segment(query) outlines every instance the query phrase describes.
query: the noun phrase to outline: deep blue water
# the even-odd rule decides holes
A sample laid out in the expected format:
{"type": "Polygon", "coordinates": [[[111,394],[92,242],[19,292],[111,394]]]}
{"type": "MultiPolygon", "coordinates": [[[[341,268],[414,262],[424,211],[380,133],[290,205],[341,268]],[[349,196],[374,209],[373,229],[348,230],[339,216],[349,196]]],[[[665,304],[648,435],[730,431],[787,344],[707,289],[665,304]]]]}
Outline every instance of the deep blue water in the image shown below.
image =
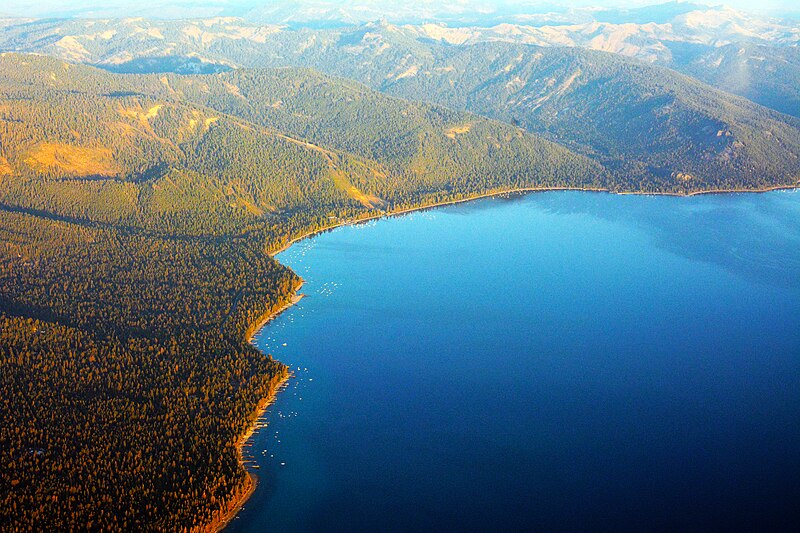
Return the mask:
{"type": "Polygon", "coordinates": [[[334,230],[297,244],[278,257],[304,277],[306,298],[262,331],[256,344],[293,367],[297,376],[265,416],[271,424],[254,438],[253,453],[260,463],[258,490],[231,526],[232,531],[418,531],[558,529],[563,530],[739,529],[747,525],[786,529],[800,525],[800,192],[672,198],[569,192],[549,192],[461,204],[334,230]]]}

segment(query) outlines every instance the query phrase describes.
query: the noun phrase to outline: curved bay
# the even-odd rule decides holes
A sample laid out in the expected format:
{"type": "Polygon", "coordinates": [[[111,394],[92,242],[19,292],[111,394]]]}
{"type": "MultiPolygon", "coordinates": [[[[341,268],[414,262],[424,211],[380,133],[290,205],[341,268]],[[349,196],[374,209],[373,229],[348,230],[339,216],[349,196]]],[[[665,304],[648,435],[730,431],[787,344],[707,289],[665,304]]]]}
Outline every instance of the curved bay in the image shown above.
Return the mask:
{"type": "Polygon", "coordinates": [[[681,198],[550,192],[476,201],[338,229],[298,243],[278,257],[304,277],[306,298],[258,334],[257,345],[294,368],[296,377],[265,415],[271,425],[255,434],[252,451],[260,466],[258,490],[229,528],[234,531],[460,530],[705,528],[738,526],[756,519],[761,527],[784,527],[798,520],[795,504],[800,498],[800,235],[800,194],[718,195],[681,198]]]}

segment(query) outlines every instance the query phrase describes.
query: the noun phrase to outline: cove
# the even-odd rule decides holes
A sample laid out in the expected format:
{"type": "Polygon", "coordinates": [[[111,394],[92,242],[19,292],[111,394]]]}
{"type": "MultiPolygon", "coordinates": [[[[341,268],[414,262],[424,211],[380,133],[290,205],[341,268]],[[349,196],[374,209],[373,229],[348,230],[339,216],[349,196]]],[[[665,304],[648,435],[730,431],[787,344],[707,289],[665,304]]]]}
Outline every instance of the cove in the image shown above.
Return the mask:
{"type": "Polygon", "coordinates": [[[305,298],[265,327],[254,340],[258,347],[291,366],[295,377],[263,416],[269,425],[252,436],[250,452],[258,466],[259,486],[229,527],[231,531],[353,531],[662,529],[787,528],[797,525],[800,496],[800,193],[785,191],[687,197],[633,196],[561,191],[484,199],[341,228],[296,243],[277,258],[305,278],[305,298]]]}

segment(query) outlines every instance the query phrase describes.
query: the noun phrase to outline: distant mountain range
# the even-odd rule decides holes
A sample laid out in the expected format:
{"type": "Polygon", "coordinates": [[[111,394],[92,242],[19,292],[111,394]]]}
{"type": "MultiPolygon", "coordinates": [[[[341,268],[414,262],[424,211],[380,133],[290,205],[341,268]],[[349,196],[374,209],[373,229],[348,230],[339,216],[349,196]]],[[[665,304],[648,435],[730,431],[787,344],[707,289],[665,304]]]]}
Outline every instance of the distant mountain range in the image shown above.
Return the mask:
{"type": "Polygon", "coordinates": [[[800,54],[797,47],[788,45],[795,34],[790,26],[772,26],[770,31],[756,32],[757,25],[736,11],[725,8],[699,11],[684,3],[638,12],[637,17],[653,11],[663,17],[679,12],[670,23],[618,25],[593,21],[582,26],[499,26],[488,28],[452,28],[441,25],[397,25],[382,21],[328,29],[254,25],[235,18],[172,21],[137,19],[90,20],[6,21],[0,36],[0,49],[39,53],[100,66],[116,72],[216,73],[242,67],[311,67],[327,74],[353,79],[388,94],[471,112],[519,126],[595,159],[617,175],[617,182],[639,181],[639,189],[670,189],[678,181],[693,188],[756,187],[796,182],[800,173],[800,120],[788,115],[800,116],[800,54]],[[691,77],[661,64],[676,60],[691,77]],[[532,44],[534,35],[549,36],[546,45],[532,44]],[[553,46],[571,35],[570,46],[553,46]],[[748,36],[750,42],[730,42],[748,36]],[[617,54],[593,48],[611,48],[617,54]]]}
{"type": "Polygon", "coordinates": [[[236,11],[244,18],[228,17],[176,20],[150,19],[5,19],[0,22],[0,50],[41,53],[98,65],[120,72],[148,72],[162,70],[183,73],[208,73],[221,69],[209,63],[218,63],[232,67],[259,64],[279,65],[289,45],[301,47],[288,52],[293,56],[303,51],[303,63],[323,70],[326,65],[315,65],[311,59],[322,42],[329,44],[341,38],[343,47],[359,33],[369,38],[377,26],[414,45],[412,53],[435,45],[469,46],[474,44],[503,42],[547,47],[566,46],[609,52],[677,70],[719,88],[787,114],[800,116],[800,22],[757,16],[729,8],[678,2],[627,10],[591,9],[567,9],[539,5],[532,16],[524,3],[509,2],[489,10],[469,10],[461,3],[439,5],[428,2],[422,10],[399,7],[388,12],[381,3],[304,3],[295,5],[284,3],[236,11]]]}

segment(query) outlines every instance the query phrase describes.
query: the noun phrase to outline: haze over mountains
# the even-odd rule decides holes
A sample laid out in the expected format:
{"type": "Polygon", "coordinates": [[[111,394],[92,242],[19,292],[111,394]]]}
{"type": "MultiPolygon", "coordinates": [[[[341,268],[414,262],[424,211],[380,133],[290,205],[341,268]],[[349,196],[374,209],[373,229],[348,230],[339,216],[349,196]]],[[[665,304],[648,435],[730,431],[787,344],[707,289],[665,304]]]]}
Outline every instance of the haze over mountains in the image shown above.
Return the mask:
{"type": "Polygon", "coordinates": [[[629,2],[610,0],[570,0],[558,2],[538,0],[417,0],[408,3],[397,0],[307,0],[300,2],[281,0],[266,2],[255,0],[185,0],[136,2],[132,0],[110,0],[100,3],[83,0],[44,0],[34,5],[22,0],[8,0],[4,5],[2,14],[10,16],[23,16],[43,18],[66,17],[103,18],[141,17],[166,19],[232,16],[278,24],[290,23],[320,26],[324,25],[358,23],[385,18],[397,23],[444,22],[453,25],[491,25],[500,23],[583,22],[592,19],[608,22],[658,22],[674,15],[725,3],[733,7],[774,16],[795,16],[799,14],[797,7],[791,0],[764,0],[756,5],[747,0],[731,0],[720,2],[675,0],[659,4],[645,0],[629,2]]]}
{"type": "MultiPolygon", "coordinates": [[[[722,6],[710,7],[692,3],[676,2],[631,9],[568,9],[540,5],[534,15],[523,15],[526,4],[509,3],[488,11],[472,10],[460,3],[435,7],[434,3],[385,11],[380,4],[348,4],[333,8],[327,2],[312,4],[276,4],[237,11],[241,18],[225,17],[174,20],[152,19],[126,19],[2,20],[1,50],[51,54],[65,59],[100,65],[119,71],[169,70],[186,73],[211,72],[230,66],[286,65],[299,61],[324,70],[325,64],[314,64],[313,57],[321,46],[339,46],[352,53],[358,52],[357,36],[360,32],[364,48],[380,39],[380,46],[391,45],[387,32],[406,43],[408,54],[425,56],[425,48],[504,42],[550,47],[568,46],[610,52],[677,70],[721,89],[794,116],[800,115],[800,53],[800,24],[797,20],[760,16],[722,6]]],[[[203,10],[182,12],[183,16],[204,14],[203,10]]],[[[169,17],[170,10],[160,12],[169,17]]]]}
{"type": "MultiPolygon", "coordinates": [[[[794,182],[800,173],[798,121],[785,115],[800,116],[800,26],[787,21],[759,17],[724,7],[708,7],[687,3],[673,3],[628,10],[569,10],[524,24],[503,23],[495,26],[448,25],[440,22],[398,25],[385,20],[347,25],[349,11],[336,10],[331,28],[307,27],[300,15],[320,12],[313,6],[262,8],[247,12],[251,20],[283,21],[291,25],[261,24],[238,18],[178,20],[120,19],[6,20],[0,39],[0,49],[46,54],[119,72],[215,73],[243,67],[309,67],[331,75],[350,78],[389,94],[469,111],[516,125],[596,159],[611,170],[661,189],[666,181],[693,181],[692,187],[745,187],[794,182]]],[[[517,17],[494,12],[491,17],[517,17]]]]}

